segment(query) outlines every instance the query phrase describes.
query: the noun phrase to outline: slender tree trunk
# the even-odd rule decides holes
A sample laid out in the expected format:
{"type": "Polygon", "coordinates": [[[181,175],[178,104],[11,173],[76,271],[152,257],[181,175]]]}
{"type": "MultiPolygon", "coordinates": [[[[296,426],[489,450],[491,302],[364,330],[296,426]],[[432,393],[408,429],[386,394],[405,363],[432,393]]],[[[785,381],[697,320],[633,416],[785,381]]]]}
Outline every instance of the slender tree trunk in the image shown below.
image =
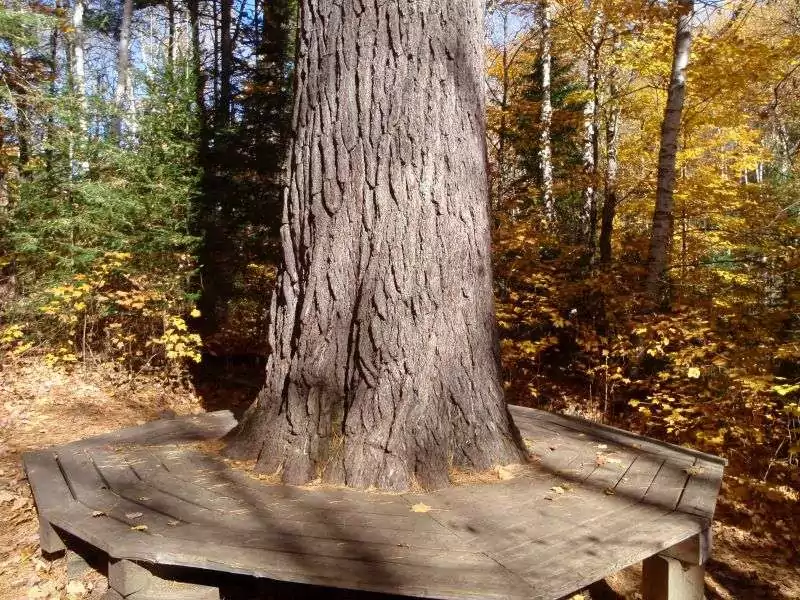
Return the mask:
{"type": "Polygon", "coordinates": [[[294,138],[290,147],[282,232],[283,260],[271,305],[265,386],[232,435],[228,451],[232,456],[256,458],[259,471],[281,472],[285,483],[304,483],[318,478],[359,488],[409,489],[416,482],[429,489],[447,485],[451,467],[480,470],[523,459],[519,436],[507,412],[500,383],[492,292],[483,80],[483,0],[426,0],[342,5],[335,0],[302,0],[294,120],[294,138]]]}
{"type": "Polygon", "coordinates": [[[207,151],[208,123],[207,110],[205,100],[206,75],[203,69],[203,64],[200,25],[199,0],[188,0],[187,7],[191,41],[191,59],[195,89],[195,101],[199,118],[200,140],[198,152],[199,160],[202,164],[207,151]]]}
{"type": "Polygon", "coordinates": [[[551,77],[552,61],[551,4],[549,0],[541,0],[540,6],[541,16],[541,82],[542,96],[540,118],[540,137],[539,162],[542,186],[542,202],[545,218],[552,229],[557,219],[553,186],[552,146],[551,141],[552,112],[551,89],[551,77]]]}
{"type": "MultiPolygon", "coordinates": [[[[603,204],[600,235],[599,240],[600,260],[601,264],[608,265],[612,260],[612,242],[617,203],[617,183],[618,169],[619,123],[621,111],[617,78],[619,73],[613,63],[608,75],[609,89],[608,110],[606,124],[606,167],[603,204]]],[[[620,47],[619,36],[615,32],[613,48],[616,53],[620,47]]]]}
{"type": "Polygon", "coordinates": [[[692,37],[692,17],[694,6],[694,0],[678,0],[678,10],[672,69],[664,117],[662,122],[658,166],[657,190],[649,252],[646,288],[651,299],[658,301],[668,299],[669,285],[666,277],[674,227],[674,202],[673,198],[676,176],[675,170],[677,150],[686,90],[686,71],[689,61],[692,37]]]}
{"type": "Polygon", "coordinates": [[[120,26],[117,65],[117,78],[114,99],[117,112],[114,122],[114,132],[118,142],[122,143],[123,132],[127,126],[126,117],[129,107],[132,90],[129,87],[131,81],[130,70],[130,48],[131,28],[133,9],[133,0],[124,0],[122,6],[122,17],[120,26]]]}
{"type": "Polygon", "coordinates": [[[509,14],[503,10],[503,37],[502,60],[501,92],[500,105],[500,120],[498,128],[496,192],[494,197],[496,206],[503,206],[504,204],[506,190],[505,185],[507,173],[506,156],[507,136],[508,138],[507,119],[508,101],[510,81],[509,72],[508,33],[508,22],[509,14]]]}
{"type": "Polygon", "coordinates": [[[212,78],[213,100],[213,115],[215,123],[219,121],[220,117],[220,44],[219,9],[218,0],[210,0],[212,11],[212,33],[213,40],[212,44],[213,58],[212,78]]]}
{"type": "MultiPolygon", "coordinates": [[[[49,78],[49,92],[52,97],[55,97],[57,92],[58,70],[58,60],[59,38],[61,29],[59,23],[52,28],[50,35],[49,78]]],[[[55,111],[48,111],[47,122],[45,133],[45,146],[46,170],[49,175],[53,175],[55,150],[57,141],[56,138],[55,111]]],[[[56,0],[55,6],[57,10],[61,8],[60,0],[56,0]]]]}
{"type": "Polygon", "coordinates": [[[11,73],[7,80],[12,96],[15,107],[15,116],[13,120],[18,148],[18,164],[19,172],[24,178],[24,171],[31,157],[32,133],[30,104],[29,100],[30,90],[26,75],[28,68],[24,57],[29,49],[18,46],[11,49],[11,73]]]}
{"type": "Polygon", "coordinates": [[[597,180],[598,136],[598,100],[597,96],[598,84],[600,17],[599,12],[593,20],[590,36],[590,44],[587,59],[586,84],[589,97],[585,104],[583,113],[584,119],[583,151],[582,156],[585,183],[583,193],[583,205],[581,213],[581,233],[583,242],[590,251],[594,250],[596,234],[597,210],[597,180]]]}
{"type": "Polygon", "coordinates": [[[173,0],[167,0],[166,7],[167,7],[168,23],[168,32],[166,53],[167,61],[167,70],[170,75],[172,75],[176,59],[177,50],[176,29],[176,10],[173,0]]]}
{"type": "Polygon", "coordinates": [[[230,124],[231,118],[233,47],[231,32],[231,23],[233,0],[221,0],[220,9],[220,88],[219,104],[217,114],[220,126],[226,126],[230,124]]]}
{"type": "Polygon", "coordinates": [[[78,99],[79,113],[79,128],[81,136],[85,136],[87,132],[88,104],[86,91],[85,58],[84,23],[84,0],[74,0],[72,17],[73,37],[71,48],[72,52],[72,77],[74,92],[78,99]]]}

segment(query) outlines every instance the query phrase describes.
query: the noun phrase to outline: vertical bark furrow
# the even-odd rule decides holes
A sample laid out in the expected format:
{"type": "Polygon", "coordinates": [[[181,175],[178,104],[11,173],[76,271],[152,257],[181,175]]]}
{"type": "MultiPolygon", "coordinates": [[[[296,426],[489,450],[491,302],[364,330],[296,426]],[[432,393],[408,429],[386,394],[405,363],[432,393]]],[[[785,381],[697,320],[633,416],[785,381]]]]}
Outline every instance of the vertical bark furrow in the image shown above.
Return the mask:
{"type": "Polygon", "coordinates": [[[230,441],[229,453],[244,457],[260,447],[258,467],[267,471],[282,469],[285,482],[304,483],[318,477],[360,488],[406,489],[418,482],[427,488],[447,485],[451,466],[480,469],[523,459],[518,437],[504,404],[500,383],[492,297],[482,78],[482,6],[479,0],[377,2],[354,5],[305,0],[302,5],[294,143],[290,146],[284,225],[284,267],[280,270],[269,331],[271,349],[264,388],[230,441]]]}

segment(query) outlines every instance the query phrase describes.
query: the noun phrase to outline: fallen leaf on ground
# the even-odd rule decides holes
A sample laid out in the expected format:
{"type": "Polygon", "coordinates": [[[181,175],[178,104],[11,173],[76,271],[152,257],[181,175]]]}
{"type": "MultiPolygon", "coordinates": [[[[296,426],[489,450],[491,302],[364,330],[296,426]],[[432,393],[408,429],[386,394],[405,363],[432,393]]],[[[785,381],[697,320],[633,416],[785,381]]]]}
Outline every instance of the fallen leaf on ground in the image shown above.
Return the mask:
{"type": "Polygon", "coordinates": [[[70,580],[67,584],[65,592],[66,591],[68,598],[80,598],[86,595],[88,592],[85,585],[80,581],[76,580],[70,580]]]}
{"type": "Polygon", "coordinates": [[[555,486],[550,488],[550,491],[552,491],[558,494],[563,494],[565,493],[565,489],[563,487],[559,486],[555,486]]]}
{"type": "Polygon", "coordinates": [[[44,590],[37,586],[32,586],[34,587],[29,588],[27,592],[27,598],[30,600],[37,600],[46,598],[50,595],[48,591],[44,590]]]}
{"type": "Polygon", "coordinates": [[[498,478],[501,480],[509,480],[515,478],[512,472],[508,467],[498,466],[496,470],[498,478]]]}

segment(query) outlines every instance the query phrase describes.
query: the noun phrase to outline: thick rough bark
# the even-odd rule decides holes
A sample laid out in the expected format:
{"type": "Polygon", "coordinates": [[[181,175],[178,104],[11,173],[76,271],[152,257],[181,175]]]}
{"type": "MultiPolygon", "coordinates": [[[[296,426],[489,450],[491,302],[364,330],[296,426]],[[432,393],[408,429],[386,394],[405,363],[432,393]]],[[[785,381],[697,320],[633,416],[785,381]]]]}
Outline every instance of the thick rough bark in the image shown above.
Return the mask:
{"type": "Polygon", "coordinates": [[[551,88],[552,52],[551,14],[552,10],[550,0],[541,0],[540,4],[541,18],[541,79],[542,97],[540,117],[540,138],[539,161],[542,185],[542,202],[546,219],[551,226],[555,223],[556,219],[555,201],[553,191],[553,177],[551,136],[552,114],[551,88]]]}
{"type": "Polygon", "coordinates": [[[689,63],[692,35],[692,19],[694,0],[678,0],[678,13],[673,54],[673,61],[666,107],[661,129],[656,198],[648,259],[647,293],[654,300],[660,300],[667,296],[668,286],[666,275],[674,227],[673,198],[676,176],[675,165],[686,87],[686,69],[689,63]]]}
{"type": "Polygon", "coordinates": [[[483,469],[524,459],[518,434],[505,407],[499,373],[492,291],[485,139],[481,0],[404,0],[382,3],[339,3],[332,0],[302,0],[292,143],[290,147],[282,232],[283,260],[271,306],[270,349],[264,388],[229,441],[231,456],[256,457],[258,470],[281,473],[286,483],[304,483],[318,478],[359,488],[407,489],[417,483],[428,489],[448,485],[449,468],[483,469]]]}

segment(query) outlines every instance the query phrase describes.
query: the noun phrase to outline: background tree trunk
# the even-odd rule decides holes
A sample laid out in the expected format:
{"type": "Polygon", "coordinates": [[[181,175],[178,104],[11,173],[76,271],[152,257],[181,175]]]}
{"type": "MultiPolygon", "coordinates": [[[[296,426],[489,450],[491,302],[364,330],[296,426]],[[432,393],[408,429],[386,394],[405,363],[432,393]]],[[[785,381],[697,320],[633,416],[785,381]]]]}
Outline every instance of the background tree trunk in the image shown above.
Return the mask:
{"type": "Polygon", "coordinates": [[[359,488],[407,489],[417,482],[428,489],[448,485],[451,467],[479,470],[524,459],[519,437],[507,411],[500,382],[491,279],[483,78],[483,1],[467,0],[367,3],[359,11],[331,0],[302,0],[293,141],[290,147],[282,233],[283,261],[272,302],[265,387],[230,438],[229,455],[256,458],[259,471],[281,471],[286,483],[304,483],[318,478],[359,488]]]}
{"type": "Polygon", "coordinates": [[[594,251],[596,232],[597,210],[597,179],[598,145],[598,96],[600,29],[600,14],[598,13],[593,20],[590,33],[589,49],[587,57],[586,84],[589,97],[584,107],[584,128],[582,160],[585,179],[585,184],[583,192],[583,204],[581,214],[581,233],[583,242],[590,251],[594,251]]]}
{"type": "Polygon", "coordinates": [[[219,125],[224,127],[230,124],[231,118],[232,83],[233,57],[233,45],[231,32],[232,0],[221,0],[220,7],[220,90],[218,111],[217,115],[219,125]]]}
{"type": "Polygon", "coordinates": [[[78,98],[79,108],[79,127],[81,135],[85,135],[87,131],[87,121],[88,105],[86,91],[84,27],[83,21],[84,17],[84,0],[74,0],[72,19],[73,39],[71,46],[72,54],[72,78],[74,91],[78,98]]]}
{"type": "Polygon", "coordinates": [[[542,97],[540,119],[540,140],[539,161],[542,185],[542,202],[546,219],[552,227],[556,220],[555,201],[553,191],[553,178],[551,132],[552,118],[551,83],[552,58],[551,7],[549,0],[541,0],[540,6],[541,16],[541,81],[542,97]]]}
{"type": "Polygon", "coordinates": [[[123,132],[126,126],[125,116],[129,108],[129,103],[133,92],[129,87],[131,82],[130,69],[130,50],[131,28],[133,9],[133,0],[123,0],[122,16],[119,34],[119,40],[117,64],[117,78],[114,99],[117,112],[114,122],[114,133],[117,139],[121,144],[123,132]]]}
{"type": "Polygon", "coordinates": [[[656,198],[650,242],[646,288],[649,296],[654,300],[662,300],[668,296],[668,284],[666,277],[674,226],[673,198],[676,176],[675,165],[686,87],[686,69],[689,63],[692,35],[692,20],[694,0],[678,0],[676,33],[673,52],[673,61],[666,106],[661,131],[656,198]]]}
{"type": "MultiPolygon", "coordinates": [[[[599,242],[600,260],[601,264],[608,265],[612,260],[612,237],[617,204],[618,151],[619,143],[619,124],[621,111],[617,78],[618,73],[612,57],[611,66],[608,75],[608,87],[609,93],[606,123],[606,169],[604,191],[604,195],[599,242]]],[[[615,54],[620,48],[619,35],[615,32],[613,47],[615,54]]]]}

